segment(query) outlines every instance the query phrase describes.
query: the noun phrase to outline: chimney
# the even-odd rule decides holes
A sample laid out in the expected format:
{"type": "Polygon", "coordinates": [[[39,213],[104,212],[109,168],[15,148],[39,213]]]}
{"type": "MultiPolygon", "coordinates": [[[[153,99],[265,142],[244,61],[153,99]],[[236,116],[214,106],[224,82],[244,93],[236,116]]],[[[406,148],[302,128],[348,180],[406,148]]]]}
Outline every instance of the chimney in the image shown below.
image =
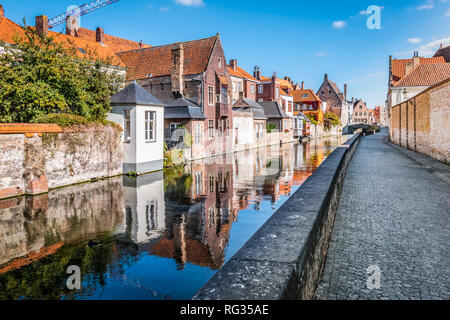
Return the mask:
{"type": "Polygon", "coordinates": [[[260,68],[259,66],[255,66],[254,69],[253,75],[257,80],[261,80],[261,75],[260,68]]]}
{"type": "Polygon", "coordinates": [[[237,59],[234,59],[230,60],[230,66],[233,70],[237,70],[237,59]]]}
{"type": "Polygon", "coordinates": [[[347,91],[348,87],[347,84],[344,84],[344,101],[347,102],[347,91]]]}
{"type": "Polygon", "coordinates": [[[35,24],[37,33],[42,36],[47,36],[48,34],[48,17],[44,15],[42,15],[36,17],[36,22],[35,24]]]}
{"type": "Polygon", "coordinates": [[[0,4],[0,18],[5,17],[5,12],[3,7],[4,6],[0,4]]]}
{"type": "Polygon", "coordinates": [[[96,41],[100,43],[104,43],[104,30],[101,28],[99,26],[96,30],[96,41]]]}
{"type": "Polygon", "coordinates": [[[414,56],[413,61],[413,67],[415,67],[419,65],[420,63],[420,57],[418,55],[418,51],[416,56],[414,56]]]}
{"type": "Polygon", "coordinates": [[[389,56],[389,85],[391,86],[393,82],[393,71],[392,56],[389,56]]]}
{"type": "Polygon", "coordinates": [[[77,36],[77,32],[79,27],[78,24],[78,18],[74,16],[67,16],[66,19],[66,34],[72,36],[77,36]]]}
{"type": "Polygon", "coordinates": [[[272,84],[273,92],[272,94],[275,99],[273,100],[276,100],[280,97],[277,97],[276,93],[277,89],[276,91],[277,85],[276,87],[277,75],[275,71],[274,70],[273,75],[271,80],[272,84]]]}
{"type": "Polygon", "coordinates": [[[143,42],[144,41],[140,40],[139,45],[140,48],[144,47],[143,46],[143,42]]]}
{"type": "Polygon", "coordinates": [[[304,81],[302,81],[301,85],[301,89],[304,90],[304,81]]]}
{"type": "Polygon", "coordinates": [[[183,97],[183,81],[184,59],[184,48],[182,43],[175,43],[172,49],[172,60],[171,77],[171,81],[172,93],[174,94],[175,98],[179,98],[183,97]]]}
{"type": "Polygon", "coordinates": [[[328,74],[325,74],[324,79],[326,81],[328,81],[328,74]]]}

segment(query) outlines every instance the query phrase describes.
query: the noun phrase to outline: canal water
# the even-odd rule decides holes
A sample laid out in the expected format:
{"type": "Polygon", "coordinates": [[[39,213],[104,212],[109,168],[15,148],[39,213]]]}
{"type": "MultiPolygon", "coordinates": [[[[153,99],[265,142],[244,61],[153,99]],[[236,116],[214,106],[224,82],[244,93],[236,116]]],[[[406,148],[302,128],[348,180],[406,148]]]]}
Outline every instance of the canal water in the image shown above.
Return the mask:
{"type": "Polygon", "coordinates": [[[295,143],[268,147],[195,162],[186,167],[148,175],[134,179],[121,177],[52,191],[48,194],[35,197],[23,197],[0,201],[0,299],[137,299],[142,300],[190,299],[251,237],[318,167],[334,149],[346,141],[347,136],[323,139],[301,144],[295,143]],[[70,266],[77,266],[81,272],[81,290],[70,290],[66,285],[70,275],[66,272],[70,266]]]}

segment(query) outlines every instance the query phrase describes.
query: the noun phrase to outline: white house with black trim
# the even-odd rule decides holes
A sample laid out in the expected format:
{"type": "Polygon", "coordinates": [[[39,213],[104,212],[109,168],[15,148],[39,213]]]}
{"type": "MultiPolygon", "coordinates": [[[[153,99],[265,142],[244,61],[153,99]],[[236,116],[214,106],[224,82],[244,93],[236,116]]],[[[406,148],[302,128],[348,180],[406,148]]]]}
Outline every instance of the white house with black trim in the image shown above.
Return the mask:
{"type": "Polygon", "coordinates": [[[124,128],[123,140],[124,146],[123,173],[135,173],[139,175],[163,169],[164,145],[164,104],[137,83],[133,82],[111,98],[111,103],[112,109],[107,119],[120,125],[124,128]]]}

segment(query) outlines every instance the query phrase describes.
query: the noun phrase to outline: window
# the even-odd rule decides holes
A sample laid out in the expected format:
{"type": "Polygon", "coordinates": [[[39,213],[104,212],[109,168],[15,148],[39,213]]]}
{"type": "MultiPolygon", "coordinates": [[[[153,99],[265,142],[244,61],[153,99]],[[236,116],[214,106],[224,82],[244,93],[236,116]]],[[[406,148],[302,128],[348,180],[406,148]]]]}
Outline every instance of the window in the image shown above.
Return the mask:
{"type": "Polygon", "coordinates": [[[276,90],[276,94],[275,98],[278,99],[279,97],[279,89],[277,86],[276,90]]]}
{"type": "Polygon", "coordinates": [[[251,93],[254,94],[255,92],[255,85],[251,85],[251,93]]]}
{"type": "Polygon", "coordinates": [[[150,111],[146,111],[145,114],[145,141],[148,142],[155,142],[156,140],[155,126],[156,118],[156,112],[150,111]]]}
{"type": "Polygon", "coordinates": [[[125,142],[130,142],[131,140],[131,111],[129,110],[124,110],[124,132],[124,138],[125,142]]]}
{"type": "Polygon", "coordinates": [[[218,57],[218,67],[221,68],[222,68],[222,61],[221,57],[218,57]]]}
{"type": "Polygon", "coordinates": [[[238,92],[242,92],[243,90],[242,82],[239,82],[238,85],[238,92]]]}
{"type": "Polygon", "coordinates": [[[232,83],[232,86],[233,92],[236,92],[237,88],[237,85],[235,81],[232,83]]]}
{"type": "Polygon", "coordinates": [[[194,142],[196,145],[200,145],[202,141],[202,124],[197,122],[194,126],[194,142]]]}
{"type": "Polygon", "coordinates": [[[258,88],[258,94],[262,94],[264,91],[264,86],[263,85],[259,85],[258,88]]]}
{"type": "Polygon", "coordinates": [[[209,105],[213,105],[214,103],[214,87],[212,86],[208,86],[208,103],[209,105]]]}
{"type": "Polygon", "coordinates": [[[196,180],[195,187],[196,185],[196,195],[198,196],[202,195],[203,191],[202,184],[202,173],[201,171],[197,171],[195,174],[196,180]]]}
{"type": "Polygon", "coordinates": [[[181,127],[181,124],[179,123],[170,123],[169,127],[170,129],[170,134],[172,137],[173,132],[177,129],[181,127]]]}
{"type": "Polygon", "coordinates": [[[213,139],[214,137],[214,120],[209,120],[209,128],[208,126],[209,132],[209,139],[213,139]]]}
{"type": "Polygon", "coordinates": [[[230,120],[227,120],[226,123],[226,136],[230,136],[230,120]]]}

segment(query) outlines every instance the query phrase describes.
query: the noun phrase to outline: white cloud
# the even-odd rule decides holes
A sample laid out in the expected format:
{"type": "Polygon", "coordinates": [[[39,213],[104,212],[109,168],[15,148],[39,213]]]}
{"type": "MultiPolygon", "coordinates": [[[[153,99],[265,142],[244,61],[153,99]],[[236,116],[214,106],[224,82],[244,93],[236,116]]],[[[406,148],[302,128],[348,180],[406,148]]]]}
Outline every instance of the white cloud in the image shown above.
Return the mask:
{"type": "Polygon", "coordinates": [[[203,0],[175,0],[176,3],[181,5],[188,6],[203,6],[204,4],[203,0]]]}
{"type": "Polygon", "coordinates": [[[330,56],[330,53],[324,52],[319,52],[315,54],[315,56],[320,57],[330,56]]]}
{"type": "Polygon", "coordinates": [[[407,41],[413,44],[416,44],[422,42],[422,39],[418,38],[411,38],[407,39],[407,41]]]}
{"type": "Polygon", "coordinates": [[[348,24],[344,21],[340,20],[338,21],[334,21],[332,25],[334,27],[332,28],[339,29],[343,28],[348,24]]]}
{"type": "Polygon", "coordinates": [[[450,17],[450,10],[449,8],[445,15],[445,17],[450,17]]]}
{"type": "Polygon", "coordinates": [[[446,37],[434,40],[425,44],[424,44],[417,48],[413,50],[404,52],[395,52],[394,55],[401,56],[405,56],[410,58],[413,55],[414,51],[419,51],[419,55],[423,57],[426,57],[433,56],[442,44],[445,47],[450,45],[450,36],[446,36],[446,37]]]}
{"type": "Polygon", "coordinates": [[[433,8],[434,6],[434,1],[432,0],[427,0],[426,2],[418,7],[417,6],[417,10],[429,10],[433,8]]]}

